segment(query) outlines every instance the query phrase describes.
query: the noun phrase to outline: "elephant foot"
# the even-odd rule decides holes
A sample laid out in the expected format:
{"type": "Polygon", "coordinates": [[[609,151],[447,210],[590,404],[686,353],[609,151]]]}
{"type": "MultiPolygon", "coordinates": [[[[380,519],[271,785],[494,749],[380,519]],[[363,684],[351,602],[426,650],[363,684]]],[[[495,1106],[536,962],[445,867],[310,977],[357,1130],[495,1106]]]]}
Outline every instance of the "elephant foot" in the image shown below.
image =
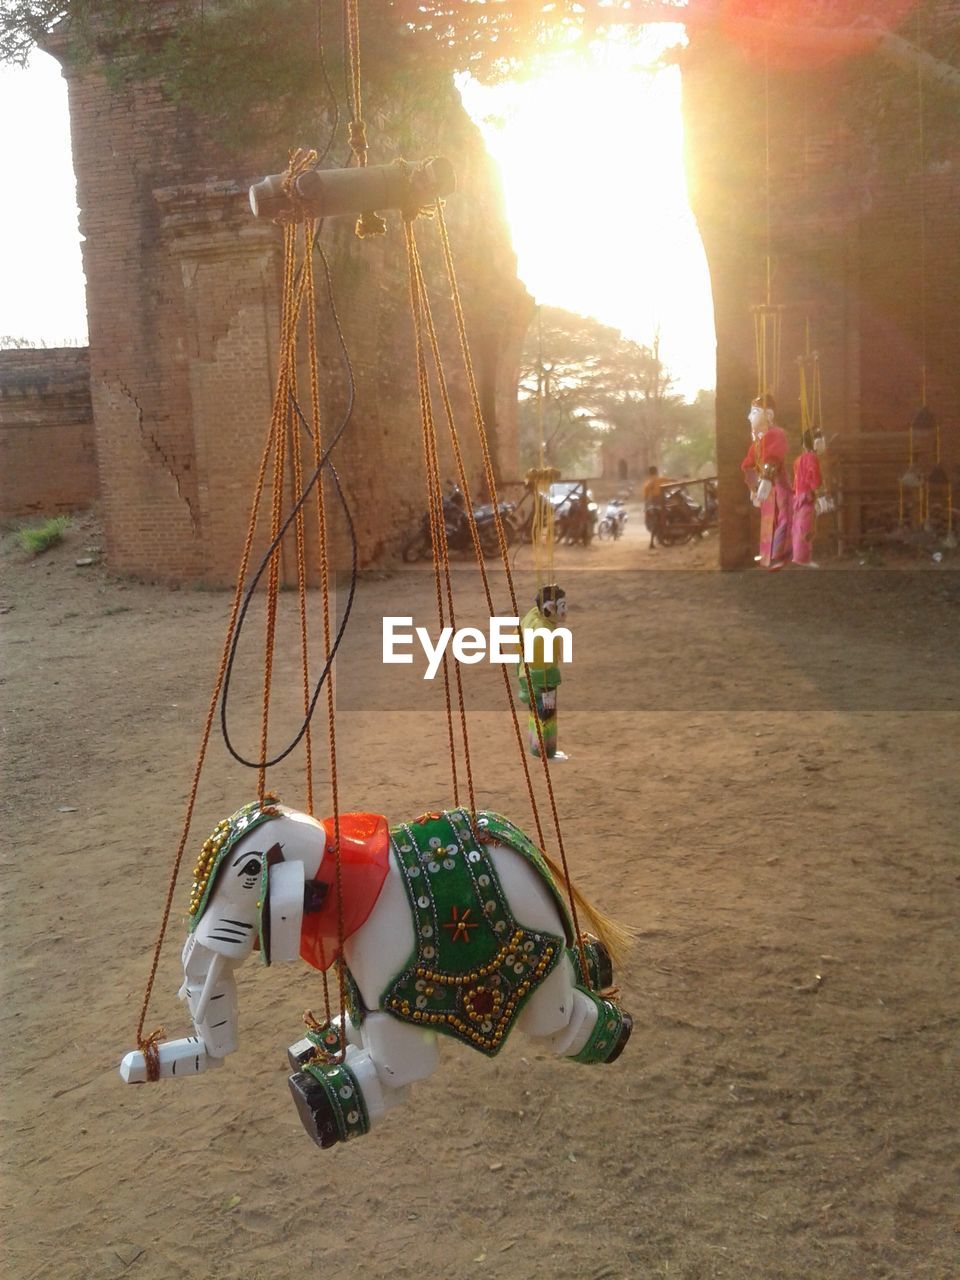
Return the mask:
{"type": "Polygon", "coordinates": [[[582,934],[581,939],[588,969],[586,976],[582,972],[582,961],[579,948],[573,949],[573,956],[576,968],[581,976],[581,981],[586,980],[583,984],[600,991],[613,985],[613,965],[609,950],[601,940],[590,934],[582,934]]]}
{"type": "Polygon", "coordinates": [[[289,1077],[289,1085],[303,1126],[315,1143],[323,1148],[331,1147],[341,1140],[339,1134],[334,1110],[322,1085],[305,1072],[298,1071],[289,1077]]]}
{"type": "Polygon", "coordinates": [[[610,1063],[616,1060],[621,1054],[626,1046],[632,1032],[633,1022],[632,1017],[628,1014],[624,1012],[621,1031],[616,1043],[611,1053],[605,1060],[606,1063],[610,1063]]]}
{"type": "Polygon", "coordinates": [[[591,992],[586,993],[595,1005],[597,1013],[596,1020],[588,1038],[579,1051],[570,1055],[571,1060],[588,1064],[613,1062],[623,1052],[632,1030],[632,1018],[615,1003],[591,992]]]}
{"type": "Polygon", "coordinates": [[[290,1076],[289,1085],[302,1123],[307,1132],[320,1147],[327,1148],[369,1132],[370,1124],[362,1094],[353,1071],[345,1063],[311,1064],[290,1076]]]}

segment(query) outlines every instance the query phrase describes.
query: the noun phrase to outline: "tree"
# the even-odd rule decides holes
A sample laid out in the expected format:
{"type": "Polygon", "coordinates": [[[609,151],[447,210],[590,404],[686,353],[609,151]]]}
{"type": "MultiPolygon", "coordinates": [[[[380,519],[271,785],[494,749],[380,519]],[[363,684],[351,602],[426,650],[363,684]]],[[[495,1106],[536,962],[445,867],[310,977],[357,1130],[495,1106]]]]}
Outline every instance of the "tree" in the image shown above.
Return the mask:
{"type": "MultiPolygon", "coordinates": [[[[937,58],[897,34],[897,27],[907,20],[915,6],[908,0],[874,0],[867,15],[860,4],[817,3],[806,0],[738,0],[720,5],[714,0],[689,0],[682,4],[650,0],[486,0],[379,0],[363,9],[364,29],[381,35],[389,29],[405,38],[419,60],[440,58],[450,68],[468,69],[486,79],[518,74],[529,67],[539,52],[585,45],[603,33],[655,22],[684,24],[690,33],[717,30],[740,45],[788,60],[795,54],[808,63],[872,52],[890,63],[922,71],[928,84],[955,98],[960,92],[960,69],[956,65],[960,24],[940,22],[937,58]]],[[[126,34],[155,24],[159,15],[169,27],[205,26],[215,39],[232,30],[235,53],[243,49],[243,11],[255,8],[269,22],[276,10],[291,7],[275,0],[89,0],[4,0],[0,21],[0,61],[23,63],[54,25],[68,16],[79,31],[93,24],[126,34]]],[[[292,0],[303,11],[323,9],[322,0],[292,0]]]]}
{"type": "Polygon", "coordinates": [[[545,463],[565,471],[575,469],[596,446],[596,411],[600,388],[603,383],[619,336],[617,331],[594,320],[557,308],[542,307],[528,333],[522,357],[519,386],[519,414],[522,462],[528,467],[539,464],[541,439],[545,463]]]}
{"type": "MultiPolygon", "coordinates": [[[[364,85],[372,99],[390,103],[392,116],[405,97],[423,104],[460,68],[488,81],[535,72],[539,56],[586,47],[600,35],[653,22],[682,23],[695,38],[716,32],[758,57],[807,65],[868,52],[879,54],[889,65],[920,70],[931,91],[951,113],[960,90],[960,21],[937,17],[935,58],[895,33],[909,0],[876,0],[870,21],[852,21],[855,3],[814,5],[812,0],[765,0],[760,17],[758,0],[689,0],[683,6],[646,0],[455,0],[379,0],[361,5],[364,85]]],[[[226,141],[240,144],[271,136],[315,136],[317,109],[332,114],[332,85],[343,83],[341,6],[332,0],[0,0],[0,62],[24,63],[35,44],[43,46],[58,23],[75,61],[106,45],[109,49],[108,72],[115,80],[157,80],[172,99],[197,109],[226,141]],[[326,72],[319,74],[313,30],[325,28],[326,72]]]]}
{"type": "Polygon", "coordinates": [[[911,0],[872,0],[871,4],[808,0],[688,0],[682,4],[648,0],[502,0],[480,6],[474,0],[393,0],[398,15],[412,30],[428,32],[478,76],[495,77],[517,73],[542,49],[584,44],[606,32],[660,22],[684,24],[689,34],[716,31],[754,54],[790,65],[818,65],[839,57],[850,58],[870,51],[891,64],[922,72],[929,85],[954,98],[960,95],[960,69],[955,65],[960,25],[952,22],[947,40],[947,24],[941,19],[936,58],[896,33],[896,28],[910,18],[916,6],[911,0]]]}
{"type": "Polygon", "coordinates": [[[625,338],[615,329],[562,309],[542,307],[538,322],[531,326],[523,354],[519,386],[520,402],[521,458],[526,467],[537,465],[540,457],[541,421],[545,463],[568,472],[576,469],[603,441],[617,440],[655,460],[667,446],[694,452],[704,408],[702,402],[696,414],[673,389],[673,379],[659,357],[659,339],[650,347],[625,338]]]}
{"type": "Polygon", "coordinates": [[[611,443],[624,443],[633,451],[640,451],[651,461],[659,460],[664,441],[672,440],[678,431],[684,404],[683,398],[673,390],[674,380],[660,359],[658,333],[651,348],[623,339],[619,345],[617,357],[598,405],[598,416],[606,437],[611,443]]]}
{"type": "MultiPolygon", "coordinates": [[[[72,39],[78,47],[87,47],[96,28],[108,30],[116,37],[144,29],[151,20],[155,20],[161,8],[157,0],[137,4],[135,0],[3,0],[0,15],[0,61],[24,66],[34,45],[43,47],[54,28],[69,18],[72,39]]],[[[185,9],[188,5],[168,3],[164,6],[165,11],[185,9]]]]}
{"type": "Polygon", "coordinates": [[[679,406],[676,434],[664,444],[661,454],[661,465],[665,474],[676,476],[697,476],[706,466],[714,473],[716,469],[716,393],[712,390],[700,390],[694,401],[679,406]]]}
{"type": "MultiPolygon", "coordinates": [[[[62,48],[73,63],[81,64],[102,53],[104,72],[114,85],[151,81],[159,85],[170,100],[193,109],[226,145],[239,149],[264,141],[313,143],[327,134],[347,107],[342,6],[331,0],[0,0],[0,62],[24,64],[34,46],[62,48]]],[[[393,133],[402,134],[407,118],[439,107],[454,92],[449,52],[425,32],[414,31],[399,21],[393,3],[362,4],[362,88],[366,116],[388,107],[393,133]]]]}

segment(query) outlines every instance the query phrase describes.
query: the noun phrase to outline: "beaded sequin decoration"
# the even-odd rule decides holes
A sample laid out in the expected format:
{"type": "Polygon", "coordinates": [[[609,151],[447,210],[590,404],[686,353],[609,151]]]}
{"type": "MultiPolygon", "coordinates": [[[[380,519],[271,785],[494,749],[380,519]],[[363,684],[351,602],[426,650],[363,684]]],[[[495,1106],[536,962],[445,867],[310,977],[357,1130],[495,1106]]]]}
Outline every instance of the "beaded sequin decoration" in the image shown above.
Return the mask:
{"type": "MultiPolygon", "coordinates": [[[[418,945],[412,963],[392,981],[381,997],[381,1007],[395,1017],[456,1038],[492,1057],[497,1054],[526,1001],[565,953],[564,939],[548,932],[528,930],[515,921],[495,869],[465,810],[460,810],[425,814],[413,824],[404,824],[391,830],[391,849],[402,871],[418,945]]],[[[476,827],[493,835],[508,824],[498,816],[480,811],[476,827]]]]}
{"type": "Polygon", "coordinates": [[[188,910],[191,931],[196,927],[222,861],[239,839],[268,819],[279,816],[278,799],[275,795],[268,793],[262,802],[254,801],[243,806],[228,818],[219,822],[210,837],[204,841],[194,869],[188,910]]]}

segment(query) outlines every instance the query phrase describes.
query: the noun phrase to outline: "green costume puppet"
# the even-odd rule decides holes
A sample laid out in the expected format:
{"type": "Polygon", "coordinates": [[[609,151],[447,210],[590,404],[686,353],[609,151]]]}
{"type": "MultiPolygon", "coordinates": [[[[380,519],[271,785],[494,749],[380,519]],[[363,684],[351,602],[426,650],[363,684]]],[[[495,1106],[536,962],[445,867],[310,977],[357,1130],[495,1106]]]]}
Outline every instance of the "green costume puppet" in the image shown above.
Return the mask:
{"type": "MultiPolygon", "coordinates": [[[[555,660],[556,651],[548,653],[543,634],[534,634],[531,660],[527,662],[528,681],[522,660],[518,664],[519,698],[529,708],[528,743],[531,754],[540,756],[540,736],[542,736],[544,752],[547,758],[566,758],[557,750],[557,689],[561,681],[561,671],[555,660]],[[537,728],[538,719],[540,727],[540,735],[537,728]]],[[[525,633],[553,632],[566,618],[566,594],[556,583],[542,587],[537,593],[535,605],[524,617],[520,624],[522,642],[525,633]]]]}

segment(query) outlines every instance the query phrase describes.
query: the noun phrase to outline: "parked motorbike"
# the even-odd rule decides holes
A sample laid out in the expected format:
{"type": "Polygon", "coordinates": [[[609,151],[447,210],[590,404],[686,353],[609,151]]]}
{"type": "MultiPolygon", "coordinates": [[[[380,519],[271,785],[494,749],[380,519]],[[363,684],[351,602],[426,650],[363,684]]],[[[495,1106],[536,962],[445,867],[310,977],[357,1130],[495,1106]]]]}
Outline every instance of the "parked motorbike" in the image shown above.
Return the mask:
{"type": "Polygon", "coordinates": [[[660,506],[656,532],[657,540],[666,546],[683,545],[691,541],[695,536],[700,537],[707,526],[707,514],[702,506],[682,487],[665,492],[660,506]]]}
{"type": "Polygon", "coordinates": [[[559,544],[589,546],[596,531],[598,522],[598,508],[589,489],[581,482],[571,483],[552,484],[550,494],[555,511],[555,538],[559,544]]]}
{"type": "Polygon", "coordinates": [[[617,497],[608,501],[604,514],[599,523],[597,531],[601,540],[609,539],[618,540],[623,534],[627,520],[627,513],[624,501],[617,497]]]}
{"type": "MultiPolygon", "coordinates": [[[[463,493],[459,487],[448,481],[449,493],[442,499],[442,509],[447,546],[449,550],[473,553],[474,547],[463,493]]],[[[499,554],[499,548],[494,509],[490,503],[473,507],[475,521],[483,555],[488,556],[499,554]]],[[[404,561],[409,563],[431,558],[432,552],[429,513],[424,513],[419,529],[405,542],[401,553],[404,561]]],[[[505,541],[508,547],[515,541],[516,533],[512,518],[514,504],[502,502],[498,504],[505,541]]]]}

